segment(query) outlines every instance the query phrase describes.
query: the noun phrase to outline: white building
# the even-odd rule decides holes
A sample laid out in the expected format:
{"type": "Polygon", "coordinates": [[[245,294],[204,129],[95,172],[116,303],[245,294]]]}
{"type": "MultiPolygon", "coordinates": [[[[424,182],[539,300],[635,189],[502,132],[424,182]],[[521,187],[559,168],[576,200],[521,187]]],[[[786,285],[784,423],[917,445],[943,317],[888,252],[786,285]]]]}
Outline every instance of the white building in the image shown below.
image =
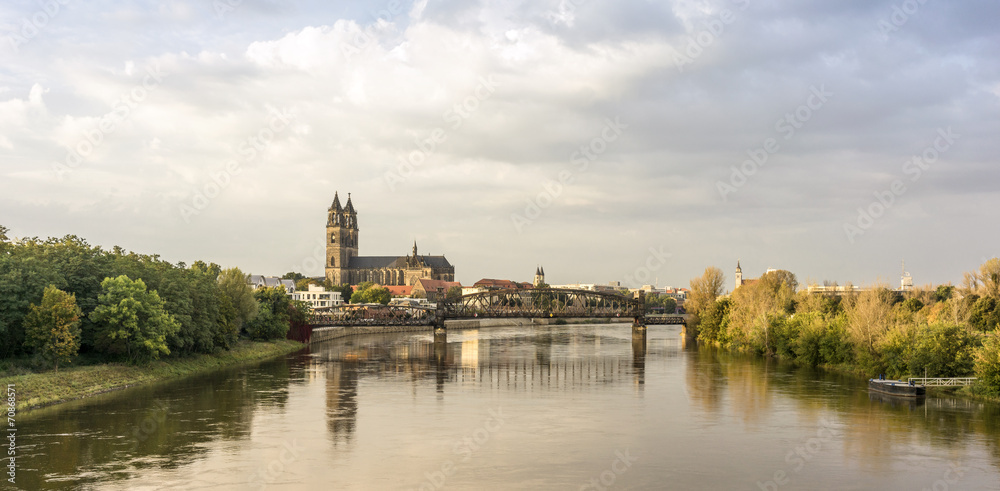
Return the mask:
{"type": "Polygon", "coordinates": [[[321,286],[311,284],[307,291],[297,291],[292,295],[294,300],[298,300],[306,302],[314,309],[323,309],[340,306],[343,302],[340,291],[327,291],[321,286]]]}

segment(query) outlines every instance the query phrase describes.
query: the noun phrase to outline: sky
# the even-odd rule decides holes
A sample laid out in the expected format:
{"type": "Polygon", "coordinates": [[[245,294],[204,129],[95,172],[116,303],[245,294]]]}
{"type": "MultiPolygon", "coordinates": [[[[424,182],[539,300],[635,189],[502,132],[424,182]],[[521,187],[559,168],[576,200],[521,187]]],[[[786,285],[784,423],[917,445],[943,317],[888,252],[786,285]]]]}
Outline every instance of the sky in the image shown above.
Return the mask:
{"type": "Polygon", "coordinates": [[[801,283],[898,284],[903,260],[916,285],[955,282],[999,251],[1000,178],[1000,2],[945,1],[583,0],[297,2],[277,0],[120,1],[18,0],[0,3],[0,222],[16,237],[77,235],[108,249],[116,245],[176,262],[211,261],[249,273],[321,275],[326,213],[336,191],[358,209],[361,255],[406,255],[416,240],[422,254],[445,254],[463,285],[485,277],[529,281],[540,264],[549,284],[610,282],[685,287],[709,265],[723,269],[730,289],[737,260],[748,278],[774,267],[794,272],[801,283]]]}

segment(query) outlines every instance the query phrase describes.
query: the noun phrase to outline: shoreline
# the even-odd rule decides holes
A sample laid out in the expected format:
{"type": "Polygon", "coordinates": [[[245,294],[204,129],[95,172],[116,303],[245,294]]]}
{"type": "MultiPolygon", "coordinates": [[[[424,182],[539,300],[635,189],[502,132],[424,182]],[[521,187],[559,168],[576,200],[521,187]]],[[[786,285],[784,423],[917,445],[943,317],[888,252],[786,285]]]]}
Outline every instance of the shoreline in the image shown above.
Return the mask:
{"type": "MultiPolygon", "coordinates": [[[[783,358],[773,355],[760,355],[741,350],[728,349],[699,340],[698,345],[699,349],[712,349],[724,352],[740,354],[792,365],[797,369],[810,368],[819,369],[824,371],[853,377],[861,381],[867,381],[876,376],[867,376],[857,367],[850,365],[842,365],[820,364],[813,367],[800,364],[793,360],[783,358]]],[[[939,387],[926,387],[926,397],[953,397],[978,402],[1000,404],[1000,397],[993,397],[975,393],[971,391],[971,386],[939,387]]]]}
{"type": "Polygon", "coordinates": [[[4,380],[4,384],[14,384],[17,390],[17,411],[31,411],[129,388],[177,379],[209,372],[263,361],[303,349],[308,345],[290,340],[279,340],[269,342],[243,341],[232,350],[210,355],[200,354],[182,358],[157,360],[142,366],[114,363],[83,366],[64,369],[57,372],[51,371],[13,376],[4,380]]]}

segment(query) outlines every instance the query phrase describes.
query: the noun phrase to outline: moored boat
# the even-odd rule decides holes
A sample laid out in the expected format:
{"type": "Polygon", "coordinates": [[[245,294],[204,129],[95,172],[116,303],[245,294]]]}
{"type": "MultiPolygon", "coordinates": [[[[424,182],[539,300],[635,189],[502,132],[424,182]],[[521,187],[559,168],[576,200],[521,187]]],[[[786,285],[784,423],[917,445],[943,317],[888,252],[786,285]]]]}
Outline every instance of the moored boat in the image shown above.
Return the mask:
{"type": "Polygon", "coordinates": [[[869,389],[886,394],[897,396],[912,397],[925,396],[926,390],[924,386],[905,381],[897,380],[875,379],[869,379],[869,389]]]}

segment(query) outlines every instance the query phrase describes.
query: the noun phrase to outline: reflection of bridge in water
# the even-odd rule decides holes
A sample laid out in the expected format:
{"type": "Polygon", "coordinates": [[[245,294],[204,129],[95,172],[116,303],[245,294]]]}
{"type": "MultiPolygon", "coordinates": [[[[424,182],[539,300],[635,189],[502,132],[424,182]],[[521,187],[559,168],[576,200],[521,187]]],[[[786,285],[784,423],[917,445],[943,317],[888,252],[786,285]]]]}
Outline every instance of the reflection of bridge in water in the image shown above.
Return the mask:
{"type": "Polygon", "coordinates": [[[451,386],[459,390],[496,391],[524,393],[541,392],[586,392],[627,379],[640,393],[645,383],[645,364],[647,356],[678,357],[683,346],[682,337],[646,341],[645,331],[639,336],[609,336],[586,332],[573,332],[563,325],[558,332],[538,332],[526,337],[522,335],[511,337],[509,331],[497,333],[503,337],[491,338],[488,331],[470,329],[452,337],[455,342],[446,342],[444,336],[415,333],[361,334],[314,346],[314,366],[325,371],[328,428],[336,441],[349,440],[354,432],[358,406],[358,387],[361,379],[371,377],[396,377],[416,385],[432,381],[435,392],[442,394],[451,386]],[[604,355],[579,357],[576,352],[590,350],[595,344],[604,355]]]}
{"type": "MultiPolygon", "coordinates": [[[[446,320],[465,319],[528,318],[596,318],[632,320],[634,328],[644,329],[647,324],[685,324],[685,317],[680,315],[645,316],[645,295],[641,290],[634,298],[618,294],[583,290],[544,288],[540,289],[509,289],[493,290],[466,295],[453,300],[439,301],[435,308],[400,305],[346,305],[336,309],[315,314],[310,325],[314,327],[337,326],[381,326],[424,325],[444,329],[446,320]]],[[[438,292],[440,298],[444,297],[443,292],[438,292]]]]}

